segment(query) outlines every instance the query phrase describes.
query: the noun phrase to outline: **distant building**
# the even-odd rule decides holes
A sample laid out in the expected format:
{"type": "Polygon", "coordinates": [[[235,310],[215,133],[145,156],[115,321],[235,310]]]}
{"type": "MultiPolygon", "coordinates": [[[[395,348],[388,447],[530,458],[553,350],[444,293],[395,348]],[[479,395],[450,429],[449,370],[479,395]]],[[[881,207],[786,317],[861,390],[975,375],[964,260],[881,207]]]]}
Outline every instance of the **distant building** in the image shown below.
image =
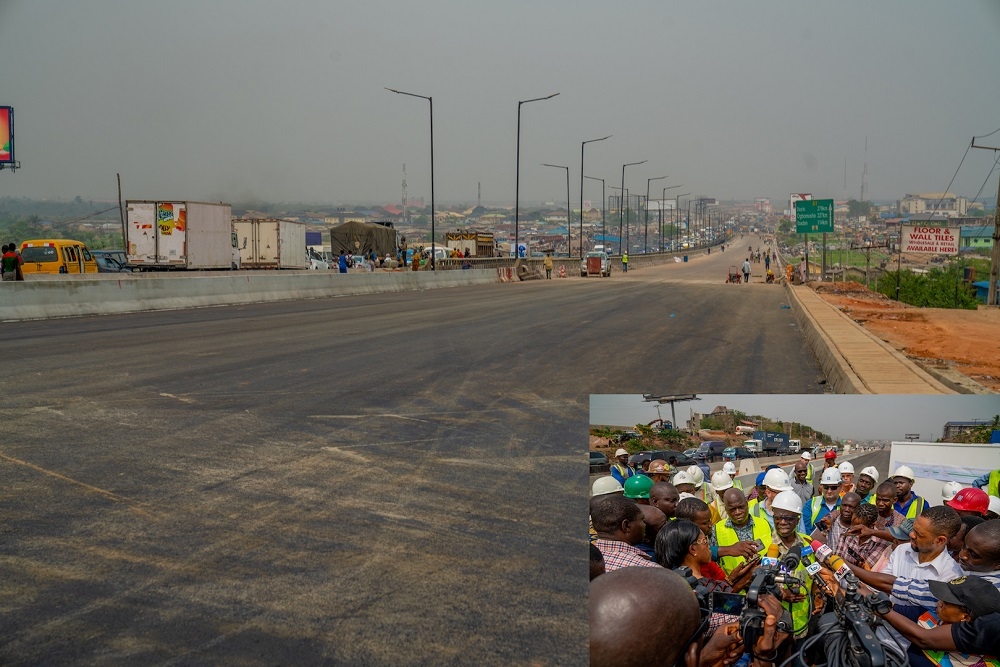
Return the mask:
{"type": "Polygon", "coordinates": [[[992,236],[994,229],[994,225],[980,225],[976,226],[963,226],[961,229],[959,249],[985,249],[992,248],[993,241],[992,236]]]}
{"type": "Polygon", "coordinates": [[[951,442],[957,436],[982,426],[989,422],[986,420],[974,420],[970,421],[949,421],[945,423],[942,438],[943,442],[951,442]]]}
{"type": "Polygon", "coordinates": [[[964,216],[968,209],[968,200],[964,197],[959,197],[952,193],[946,192],[944,193],[926,193],[908,194],[902,199],[898,201],[898,210],[900,215],[905,216],[927,213],[941,212],[949,217],[964,216]]]}

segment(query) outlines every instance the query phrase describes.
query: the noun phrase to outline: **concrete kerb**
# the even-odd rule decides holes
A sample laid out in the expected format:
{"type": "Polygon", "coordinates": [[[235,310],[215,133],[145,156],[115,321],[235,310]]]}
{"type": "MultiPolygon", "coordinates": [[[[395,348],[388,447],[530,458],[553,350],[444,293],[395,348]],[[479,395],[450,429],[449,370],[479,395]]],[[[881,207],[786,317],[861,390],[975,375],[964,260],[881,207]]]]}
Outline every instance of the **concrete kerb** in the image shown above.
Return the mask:
{"type": "Polygon", "coordinates": [[[803,306],[796,295],[795,289],[786,282],[785,287],[791,309],[799,323],[808,345],[819,363],[830,389],[835,393],[870,393],[847,361],[811,315],[803,306]]]}
{"type": "Polygon", "coordinates": [[[188,308],[406,291],[497,283],[501,281],[495,268],[453,271],[410,271],[343,274],[323,271],[293,272],[271,271],[183,274],[147,274],[129,275],[99,274],[95,276],[60,276],[58,280],[33,280],[4,284],[0,294],[0,320],[8,321],[188,308]]]}
{"type": "MultiPolygon", "coordinates": [[[[819,362],[830,386],[835,393],[874,393],[853,370],[852,362],[842,355],[836,342],[829,338],[808,308],[803,305],[798,295],[797,290],[810,288],[804,286],[785,285],[790,305],[802,328],[808,344],[819,362]]],[[[880,349],[887,357],[891,357],[901,367],[905,367],[919,385],[926,385],[926,391],[930,393],[948,393],[963,390],[941,381],[883,341],[869,332],[842,312],[816,296],[822,308],[828,308],[833,315],[880,349]]]]}

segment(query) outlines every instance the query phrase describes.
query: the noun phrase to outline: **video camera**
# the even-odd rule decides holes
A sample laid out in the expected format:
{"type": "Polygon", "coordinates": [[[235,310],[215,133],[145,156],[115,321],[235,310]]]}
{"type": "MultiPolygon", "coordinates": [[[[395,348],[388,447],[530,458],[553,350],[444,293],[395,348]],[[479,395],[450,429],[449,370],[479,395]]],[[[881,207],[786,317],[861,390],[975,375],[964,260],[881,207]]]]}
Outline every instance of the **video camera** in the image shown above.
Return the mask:
{"type": "MultiPolygon", "coordinates": [[[[740,619],[740,628],[746,649],[752,658],[758,658],[752,650],[763,632],[764,623],[767,613],[759,607],[758,601],[761,595],[770,594],[780,600],[782,599],[782,587],[789,587],[795,592],[804,591],[803,581],[789,574],[798,567],[801,560],[801,549],[797,546],[789,550],[785,557],[779,559],[773,556],[763,558],[747,590],[746,598],[747,602],[740,619]]],[[[786,610],[778,620],[777,630],[793,635],[794,629],[790,613],[786,610]]]]}

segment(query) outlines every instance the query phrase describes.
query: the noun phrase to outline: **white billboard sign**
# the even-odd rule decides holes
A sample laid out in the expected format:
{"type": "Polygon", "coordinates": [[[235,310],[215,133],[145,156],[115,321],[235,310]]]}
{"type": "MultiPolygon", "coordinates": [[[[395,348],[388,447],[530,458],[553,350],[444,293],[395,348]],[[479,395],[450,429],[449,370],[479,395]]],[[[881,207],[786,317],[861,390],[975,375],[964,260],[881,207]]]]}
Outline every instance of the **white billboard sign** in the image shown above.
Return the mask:
{"type": "Polygon", "coordinates": [[[917,225],[903,225],[901,237],[901,252],[909,253],[958,254],[959,248],[960,228],[953,228],[930,225],[923,226],[917,225]]]}
{"type": "Polygon", "coordinates": [[[812,200],[812,195],[809,193],[801,193],[799,194],[793,193],[790,195],[789,218],[793,225],[796,221],[795,201],[805,201],[812,200]]]}

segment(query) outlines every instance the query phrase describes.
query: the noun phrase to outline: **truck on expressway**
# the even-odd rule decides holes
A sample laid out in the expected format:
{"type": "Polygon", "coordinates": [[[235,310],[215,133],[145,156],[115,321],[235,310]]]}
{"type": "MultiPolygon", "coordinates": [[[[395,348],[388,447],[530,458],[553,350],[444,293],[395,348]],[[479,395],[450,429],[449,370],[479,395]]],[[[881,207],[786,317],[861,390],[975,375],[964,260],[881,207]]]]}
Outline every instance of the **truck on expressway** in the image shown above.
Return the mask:
{"type": "Polygon", "coordinates": [[[128,267],[143,270],[173,270],[240,269],[240,257],[231,217],[230,204],[181,201],[129,200],[126,204],[124,239],[128,267]]]}
{"type": "Polygon", "coordinates": [[[789,443],[789,439],[788,434],[782,432],[754,431],[752,438],[744,441],[743,446],[750,451],[759,454],[763,454],[776,452],[780,446],[788,447],[789,443]]]}
{"type": "Polygon", "coordinates": [[[305,224],[289,220],[267,219],[235,219],[232,226],[236,233],[242,268],[301,269],[309,268],[310,263],[307,251],[305,224]]]}

